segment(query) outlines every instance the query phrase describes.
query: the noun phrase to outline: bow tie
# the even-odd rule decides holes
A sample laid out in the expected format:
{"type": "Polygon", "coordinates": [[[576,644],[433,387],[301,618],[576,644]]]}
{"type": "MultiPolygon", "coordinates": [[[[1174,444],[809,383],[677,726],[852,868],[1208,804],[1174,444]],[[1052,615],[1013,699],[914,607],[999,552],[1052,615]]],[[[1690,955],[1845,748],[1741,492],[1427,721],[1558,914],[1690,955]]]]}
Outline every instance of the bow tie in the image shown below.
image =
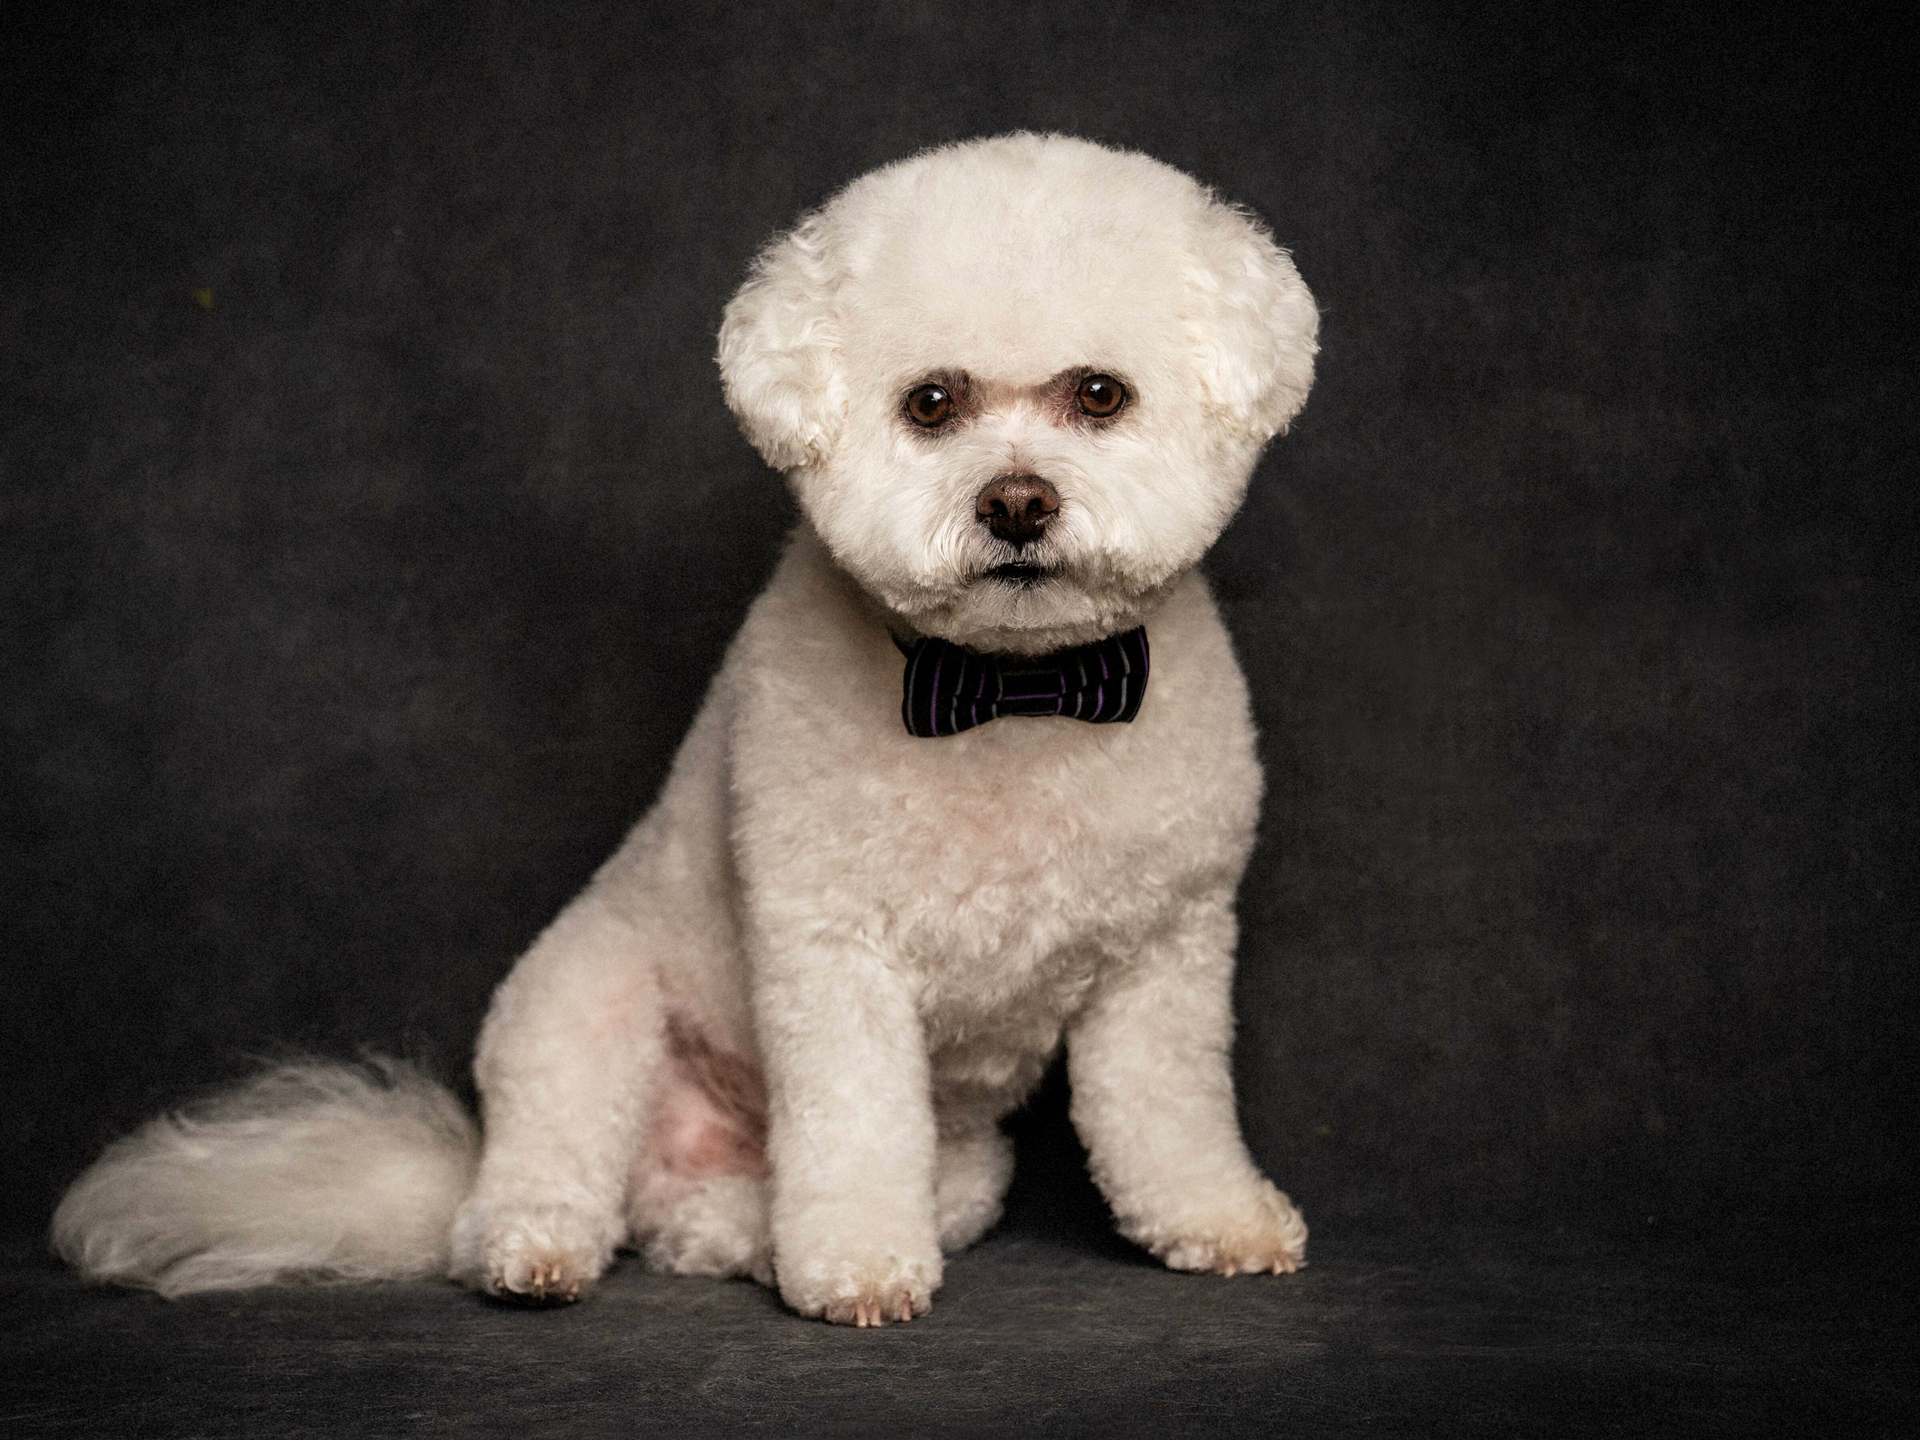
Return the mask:
{"type": "Polygon", "coordinates": [[[1138,712],[1148,677],[1149,651],[1144,627],[1089,644],[1034,657],[977,653],[936,637],[921,637],[909,645],[895,640],[906,656],[902,713],[908,733],[921,738],[950,736],[1004,716],[1063,716],[1095,723],[1131,722],[1138,712]]]}

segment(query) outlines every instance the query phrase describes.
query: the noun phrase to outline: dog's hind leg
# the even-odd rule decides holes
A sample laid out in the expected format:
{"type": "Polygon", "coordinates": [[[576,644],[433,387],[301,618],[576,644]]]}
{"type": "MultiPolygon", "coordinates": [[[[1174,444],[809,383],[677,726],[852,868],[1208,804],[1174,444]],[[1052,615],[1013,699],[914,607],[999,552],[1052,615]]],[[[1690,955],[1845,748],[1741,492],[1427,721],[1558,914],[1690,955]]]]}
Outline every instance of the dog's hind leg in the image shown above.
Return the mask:
{"type": "Polygon", "coordinates": [[[667,1177],[643,1198],[637,1196],[631,1212],[635,1241],[650,1269],[667,1273],[721,1277],[747,1276],[769,1286],[773,1283],[765,1181],[753,1175],[721,1175],[695,1180],[667,1177]]]}
{"type": "Polygon", "coordinates": [[[765,1145],[766,1107],[764,1083],[755,1062],[718,1044],[690,1020],[677,1014],[667,1022],[668,1053],[648,1139],[637,1154],[628,1211],[633,1237],[651,1268],[671,1273],[717,1276],[748,1275],[768,1285],[773,1279],[767,1210],[765,1145]]]}
{"type": "Polygon", "coordinates": [[[597,1279],[626,1235],[626,1186],[665,1051],[664,1014],[656,972],[646,963],[643,939],[591,889],[569,906],[529,951],[497,993],[480,1039],[475,1071],[482,1094],[485,1142],[475,1189],[455,1216],[452,1276],[489,1293],[538,1301],[572,1301],[597,1279]]]}
{"type": "Polygon", "coordinates": [[[944,1124],[936,1149],[935,1209],[941,1250],[952,1254],[973,1244],[998,1221],[1015,1164],[1012,1141],[989,1119],[985,1125],[950,1134],[944,1124]]]}
{"type": "Polygon", "coordinates": [[[680,750],[659,802],[583,892],[536,942],[497,992],[477,1047],[475,1074],[482,1095],[485,1142],[477,1182],[454,1224],[454,1278],[492,1293],[541,1300],[573,1300],[598,1277],[629,1232],[628,1201],[637,1177],[650,1173],[655,1114],[690,1036],[717,1054],[740,1054],[747,1046],[744,990],[729,903],[724,833],[724,715],[712,694],[680,750]]]}

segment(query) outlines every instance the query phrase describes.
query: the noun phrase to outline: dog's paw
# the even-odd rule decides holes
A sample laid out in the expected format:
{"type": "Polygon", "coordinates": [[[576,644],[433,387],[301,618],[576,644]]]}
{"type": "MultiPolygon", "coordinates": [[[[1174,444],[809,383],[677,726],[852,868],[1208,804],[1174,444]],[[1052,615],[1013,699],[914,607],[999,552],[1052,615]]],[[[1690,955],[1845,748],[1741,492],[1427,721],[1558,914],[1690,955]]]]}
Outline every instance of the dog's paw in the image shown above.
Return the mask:
{"type": "Polygon", "coordinates": [[[1171,1269],[1227,1275],[1292,1273],[1304,1265],[1307,1227],[1301,1215],[1284,1193],[1266,1182],[1242,1214],[1223,1216],[1184,1234],[1151,1240],[1148,1247],[1171,1269]]]}
{"type": "Polygon", "coordinates": [[[802,1315],[862,1328],[909,1321],[929,1310],[941,1277],[938,1260],[914,1264],[892,1259],[877,1262],[798,1267],[775,1261],[781,1295],[788,1305],[802,1315]]]}
{"type": "Polygon", "coordinates": [[[661,1272],[722,1277],[747,1276],[770,1286],[773,1280],[764,1183],[748,1176],[721,1176],[704,1181],[667,1205],[658,1206],[648,1225],[635,1217],[635,1231],[645,1236],[640,1248],[649,1267],[661,1272]]]}
{"type": "Polygon", "coordinates": [[[545,1205],[516,1208],[463,1208],[455,1224],[453,1278],[490,1296],[540,1305],[573,1303],[583,1297],[609,1264],[613,1247],[606,1226],[568,1206],[545,1205]]]}
{"type": "Polygon", "coordinates": [[[910,1286],[877,1281],[852,1296],[837,1298],[826,1305],[819,1317],[833,1323],[868,1328],[894,1322],[907,1322],[930,1309],[931,1294],[918,1293],[910,1286]]]}
{"type": "Polygon", "coordinates": [[[485,1292],[496,1297],[537,1305],[571,1304],[581,1299],[596,1278],[577,1256],[550,1253],[537,1257],[517,1257],[502,1261],[487,1274],[485,1292]]]}

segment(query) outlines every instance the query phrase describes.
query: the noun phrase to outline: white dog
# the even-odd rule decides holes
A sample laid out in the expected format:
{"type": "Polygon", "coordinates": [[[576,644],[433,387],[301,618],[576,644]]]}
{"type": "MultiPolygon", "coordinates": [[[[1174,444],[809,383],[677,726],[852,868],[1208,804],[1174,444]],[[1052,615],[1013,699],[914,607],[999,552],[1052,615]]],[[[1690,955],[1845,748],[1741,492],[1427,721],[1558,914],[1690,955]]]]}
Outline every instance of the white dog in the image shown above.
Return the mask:
{"type": "Polygon", "coordinates": [[[1238,507],[1261,449],[1301,409],[1312,379],[1317,310],[1288,257],[1252,217],[1160,162],[1067,137],[1021,134],[938,149],[863,177],[768,247],[726,312],[718,353],[728,401],[751,443],[791,483],[805,518],[727,656],[654,809],[502,983],[478,1042],[485,1148],[453,1098],[404,1066],[291,1065],[119,1142],[71,1190],[55,1219],[56,1244],[89,1275],[179,1293],[303,1275],[367,1277],[445,1273],[497,1295],[574,1300],[629,1242],[665,1271],[759,1277],[801,1314],[867,1326],[924,1313],[942,1280],[942,1258],[994,1224],[1012,1168],[1000,1126],[1065,1040],[1075,1122],[1121,1231],[1179,1270],[1283,1273],[1302,1263],[1306,1226],[1250,1159],[1237,1126],[1229,1063],[1235,890],[1252,842],[1261,785],[1245,683],[1197,563],[1238,507]]]}

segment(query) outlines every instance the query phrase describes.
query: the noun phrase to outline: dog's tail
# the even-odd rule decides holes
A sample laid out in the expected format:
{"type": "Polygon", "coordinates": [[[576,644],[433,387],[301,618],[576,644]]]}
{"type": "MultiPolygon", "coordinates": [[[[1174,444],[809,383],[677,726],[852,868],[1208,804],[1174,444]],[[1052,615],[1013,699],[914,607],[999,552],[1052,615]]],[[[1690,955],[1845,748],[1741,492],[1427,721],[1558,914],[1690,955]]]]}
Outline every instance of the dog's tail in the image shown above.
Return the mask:
{"type": "Polygon", "coordinates": [[[407,1062],[371,1057],[359,1066],[304,1058],[277,1062],[240,1084],[178,1112],[162,1115],[112,1145],[70,1188],[52,1218],[53,1247],[89,1279],[147,1288],[171,1298],[199,1291],[241,1289],[289,1279],[344,1280],[404,1279],[447,1274],[453,1213],[470,1190],[479,1154],[478,1128],[455,1095],[407,1062]]]}

